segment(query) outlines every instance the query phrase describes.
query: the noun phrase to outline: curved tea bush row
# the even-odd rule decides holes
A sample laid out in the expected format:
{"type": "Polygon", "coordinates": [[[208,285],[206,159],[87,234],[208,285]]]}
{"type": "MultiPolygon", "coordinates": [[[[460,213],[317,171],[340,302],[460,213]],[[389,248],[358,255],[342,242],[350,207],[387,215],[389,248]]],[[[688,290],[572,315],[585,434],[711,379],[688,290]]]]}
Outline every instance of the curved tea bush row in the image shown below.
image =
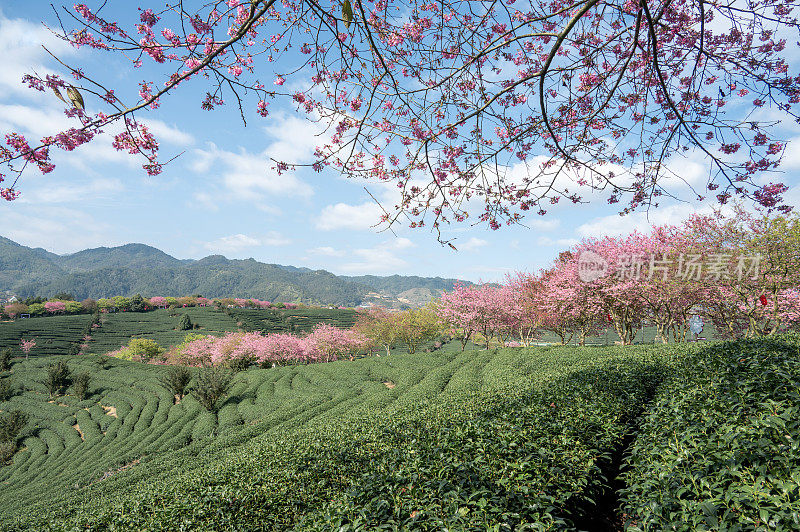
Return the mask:
{"type": "MultiPolygon", "coordinates": [[[[174,416],[174,406],[164,411],[135,394],[130,382],[118,384],[118,432],[137,442],[122,450],[132,466],[116,471],[104,480],[69,490],[75,481],[57,465],[71,454],[63,450],[42,472],[36,487],[24,487],[29,503],[0,483],[0,519],[27,528],[141,530],[179,529],[250,530],[330,530],[332,526],[375,528],[378,523],[424,529],[492,527],[511,531],[525,522],[567,526],[582,518],[607,483],[603,469],[660,380],[668,350],[659,348],[556,348],[400,355],[343,362],[242,371],[216,420],[206,414],[174,416]],[[167,423],[183,419],[184,446],[170,449],[160,441],[167,423]],[[38,488],[42,503],[31,503],[31,490],[38,488]]],[[[134,388],[151,389],[153,379],[138,378],[134,388]]],[[[87,450],[82,461],[90,463],[94,452],[87,450]]],[[[165,369],[141,365],[142,371],[165,369]]],[[[72,448],[89,445],[88,439],[72,448]]],[[[23,455],[20,465],[31,462],[23,455]]]]}
{"type": "Polygon", "coordinates": [[[29,356],[35,357],[69,353],[72,346],[76,346],[82,343],[92,320],[92,315],[79,315],[44,317],[36,317],[0,323],[0,349],[11,348],[14,356],[25,356],[20,347],[20,339],[35,340],[36,344],[30,351],[29,356]]]}
{"type": "Polygon", "coordinates": [[[660,381],[664,366],[634,360],[583,369],[559,378],[543,389],[520,399],[494,398],[487,409],[468,419],[426,421],[387,426],[377,434],[380,450],[369,458],[369,468],[355,475],[342,496],[300,521],[299,529],[377,529],[383,527],[466,530],[495,527],[499,530],[574,528],[577,520],[594,516],[598,496],[609,486],[603,472],[627,430],[627,424],[638,415],[660,381]]]}
{"type": "Polygon", "coordinates": [[[251,332],[274,333],[286,332],[291,333],[310,333],[319,322],[345,329],[353,328],[359,313],[355,310],[343,309],[316,309],[312,308],[298,309],[275,309],[265,310],[232,308],[227,310],[227,314],[240,323],[243,329],[251,332]]]}
{"type": "Polygon", "coordinates": [[[774,339],[746,340],[714,346],[686,359],[663,390],[644,423],[633,447],[624,495],[626,502],[624,509],[630,520],[629,530],[796,530],[800,525],[800,335],[774,339]]]}
{"type": "Polygon", "coordinates": [[[155,378],[162,369],[108,359],[104,357],[80,356],[70,357],[61,356],[20,361],[14,364],[11,378],[25,391],[0,405],[2,410],[20,410],[28,414],[30,418],[23,442],[23,449],[17,453],[11,466],[0,468],[0,478],[4,511],[12,512],[20,511],[44,494],[54,490],[90,485],[115,472],[119,468],[157,453],[184,447],[192,440],[192,427],[203,409],[189,397],[178,405],[155,378]],[[85,400],[79,400],[73,395],[63,395],[51,400],[42,382],[47,362],[66,359],[73,373],[88,372],[92,376],[85,400]]]}
{"type": "Polygon", "coordinates": [[[196,332],[206,335],[221,335],[238,329],[236,321],[220,310],[209,307],[188,307],[177,309],[160,309],[144,313],[122,312],[103,314],[101,327],[92,334],[92,339],[87,350],[92,353],[101,354],[116,350],[129,343],[130,339],[144,337],[155,340],[160,346],[169,347],[181,343],[188,332],[180,329],[181,316],[187,315],[197,328],[196,332]]]}

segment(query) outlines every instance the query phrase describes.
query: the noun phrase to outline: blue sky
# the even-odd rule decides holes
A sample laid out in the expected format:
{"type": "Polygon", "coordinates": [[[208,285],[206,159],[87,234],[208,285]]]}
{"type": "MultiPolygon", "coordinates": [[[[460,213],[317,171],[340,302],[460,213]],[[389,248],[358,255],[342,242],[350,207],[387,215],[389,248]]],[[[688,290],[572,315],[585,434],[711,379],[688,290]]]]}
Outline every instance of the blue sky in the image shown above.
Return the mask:
{"type": "MultiPolygon", "coordinates": [[[[147,177],[141,167],[142,161],[112,148],[109,135],[69,153],[54,151],[55,172],[45,175],[29,170],[19,184],[21,199],[0,205],[3,227],[0,234],[27,246],[42,247],[57,253],[71,253],[85,248],[139,242],[151,245],[179,258],[198,258],[217,253],[233,258],[252,258],[264,262],[325,269],[338,274],[413,275],[455,277],[476,281],[499,281],[510,270],[534,271],[547,266],[561,251],[584,237],[644,230],[652,223],[678,223],[694,211],[709,212],[713,203],[663,201],[658,209],[620,217],[618,205],[607,205],[607,194],[596,194],[591,205],[557,205],[542,218],[532,213],[522,226],[504,227],[497,231],[467,223],[449,228],[445,234],[456,238],[457,253],[437,242],[434,232],[397,226],[391,232],[374,229],[381,211],[364,188],[391,206],[397,201],[392,187],[344,178],[329,168],[318,174],[307,168],[279,176],[271,169],[270,156],[289,161],[310,162],[317,129],[290,105],[274,101],[267,119],[250,112],[246,128],[232,105],[210,112],[200,110],[201,90],[181,87],[156,110],[140,114],[160,140],[163,160],[182,154],[157,177],[147,177]]],[[[132,102],[141,80],[150,78],[146,69],[137,70],[102,53],[72,49],[52,36],[41,24],[55,20],[47,3],[11,0],[0,6],[0,49],[5,50],[0,71],[0,136],[16,130],[33,139],[58,132],[71,122],[64,116],[62,103],[49,93],[39,93],[26,88],[20,82],[23,73],[65,72],[41,49],[43,44],[69,64],[79,65],[132,102]]],[[[800,209],[800,151],[789,148],[785,157],[783,181],[791,187],[785,198],[800,209]]],[[[700,159],[672,160],[673,169],[688,181],[702,188],[707,169],[700,159]]],[[[788,123],[784,136],[800,139],[800,127],[788,123]]],[[[675,183],[676,194],[687,200],[693,194],[675,183]]],[[[87,111],[98,111],[97,102],[87,101],[87,111]]],[[[262,70],[261,79],[272,79],[272,73],[262,70]]],[[[135,12],[135,3],[125,3],[135,12]]]]}

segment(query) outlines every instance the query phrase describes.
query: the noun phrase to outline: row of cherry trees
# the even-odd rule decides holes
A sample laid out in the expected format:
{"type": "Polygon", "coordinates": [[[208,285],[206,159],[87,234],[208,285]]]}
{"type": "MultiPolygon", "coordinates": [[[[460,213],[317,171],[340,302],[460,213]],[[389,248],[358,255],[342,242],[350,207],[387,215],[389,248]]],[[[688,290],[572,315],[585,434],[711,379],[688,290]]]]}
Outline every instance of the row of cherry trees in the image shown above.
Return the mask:
{"type": "Polygon", "coordinates": [[[184,342],[165,351],[151,340],[147,340],[155,349],[137,349],[131,345],[107,354],[137,361],[159,364],[198,366],[224,366],[246,367],[254,363],[268,368],[278,365],[334,361],[361,353],[368,349],[369,339],[354,330],[342,329],[320,322],[311,333],[303,337],[282,333],[262,334],[258,332],[230,332],[220,337],[209,335],[188,334],[184,342]]]}
{"type": "Polygon", "coordinates": [[[220,308],[253,308],[257,309],[278,308],[296,309],[299,305],[295,303],[275,303],[254,298],[247,299],[241,298],[224,298],[210,299],[200,296],[191,296],[173,297],[155,296],[147,298],[138,295],[133,297],[117,296],[95,300],[90,298],[80,301],[65,301],[53,299],[42,303],[34,303],[27,305],[21,302],[12,302],[3,306],[1,315],[13,320],[23,314],[28,314],[32,316],[87,313],[98,311],[102,312],[119,311],[146,311],[158,308],[181,307],[197,307],[216,306],[220,308]]]}
{"type": "Polygon", "coordinates": [[[325,362],[355,355],[365,349],[367,339],[355,331],[342,329],[327,324],[319,323],[309,335],[302,337],[281,333],[263,335],[257,332],[243,332],[229,333],[221,337],[207,336],[191,341],[168,353],[166,360],[171,363],[178,363],[190,365],[217,365],[230,364],[239,361],[267,366],[302,363],[325,362]]]}
{"type": "Polygon", "coordinates": [[[636,331],[644,322],[655,326],[659,341],[685,341],[691,315],[700,315],[710,319],[723,337],[768,335],[785,330],[800,328],[800,220],[797,216],[785,217],[756,216],[736,208],[735,214],[725,217],[718,213],[708,216],[694,215],[683,224],[655,227],[647,234],[636,232],[620,237],[588,238],[561,254],[551,267],[536,273],[519,272],[509,276],[504,286],[456,286],[453,292],[444,293],[436,305],[437,315],[460,340],[463,348],[478,335],[487,342],[493,337],[504,342],[512,335],[526,346],[539,330],[554,333],[564,344],[575,338],[583,345],[587,337],[611,325],[624,345],[632,343],[636,331]]]}

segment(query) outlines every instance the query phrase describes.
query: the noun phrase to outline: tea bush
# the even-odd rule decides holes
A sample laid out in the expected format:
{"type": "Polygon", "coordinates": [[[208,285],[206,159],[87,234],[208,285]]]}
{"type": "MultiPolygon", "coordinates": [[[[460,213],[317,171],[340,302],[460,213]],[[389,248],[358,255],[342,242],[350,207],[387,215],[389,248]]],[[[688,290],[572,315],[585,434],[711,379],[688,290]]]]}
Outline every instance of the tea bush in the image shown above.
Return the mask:
{"type": "Polygon", "coordinates": [[[630,530],[790,530],[800,527],[800,335],[771,339],[745,340],[717,345],[685,359],[672,379],[667,382],[653,408],[647,415],[632,449],[626,487],[623,493],[630,530]]]}
{"type": "Polygon", "coordinates": [[[461,352],[450,345],[423,356],[398,353],[344,362],[243,370],[231,380],[224,398],[210,411],[192,394],[176,404],[168,367],[110,359],[104,368],[95,356],[36,358],[15,361],[13,379],[25,390],[2,404],[4,410],[28,413],[31,428],[16,437],[22,448],[0,472],[0,528],[43,530],[377,530],[550,530],[592,528],[614,483],[612,466],[633,438],[622,493],[628,530],[794,530],[800,510],[800,340],[788,337],[712,345],[512,348],[461,352]],[[49,363],[66,359],[75,373],[91,372],[93,396],[83,399],[67,395],[49,403],[42,379],[49,363]]]}
{"type": "Polygon", "coordinates": [[[0,371],[8,371],[11,369],[12,349],[7,347],[0,350],[0,371]]]}
{"type": "Polygon", "coordinates": [[[91,323],[92,315],[75,315],[40,317],[35,317],[0,323],[0,349],[11,349],[14,357],[25,356],[20,347],[20,338],[35,339],[36,345],[30,352],[30,357],[39,357],[67,353],[71,345],[81,343],[91,323]]]}
{"type": "Polygon", "coordinates": [[[6,401],[15,395],[16,390],[10,378],[0,378],[0,402],[6,401]]]}

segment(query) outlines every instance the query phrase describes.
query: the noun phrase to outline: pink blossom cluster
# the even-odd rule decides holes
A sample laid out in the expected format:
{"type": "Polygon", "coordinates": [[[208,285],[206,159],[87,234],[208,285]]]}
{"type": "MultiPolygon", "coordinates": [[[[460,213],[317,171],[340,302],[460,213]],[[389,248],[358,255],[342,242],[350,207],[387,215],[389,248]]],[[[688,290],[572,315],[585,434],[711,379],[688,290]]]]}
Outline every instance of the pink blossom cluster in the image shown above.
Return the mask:
{"type": "Polygon", "coordinates": [[[451,327],[451,333],[460,339],[463,350],[468,342],[479,332],[487,341],[493,337],[505,338],[519,329],[521,319],[515,303],[515,294],[511,286],[469,285],[457,284],[452,291],[443,293],[436,307],[438,316],[442,323],[451,327]]]}
{"type": "Polygon", "coordinates": [[[36,344],[35,340],[29,340],[21,339],[20,344],[20,346],[27,358],[31,349],[35,347],[37,345],[36,344]]]}
{"type": "Polygon", "coordinates": [[[160,296],[155,296],[150,298],[149,299],[150,303],[155,307],[166,307],[167,303],[167,301],[166,297],[160,296]]]}
{"type": "Polygon", "coordinates": [[[61,301],[48,301],[44,303],[46,311],[50,313],[62,313],[66,311],[66,304],[61,301]]]}
{"type": "Polygon", "coordinates": [[[230,332],[221,337],[207,336],[189,342],[175,348],[166,354],[166,358],[169,362],[195,366],[228,364],[233,361],[240,360],[268,367],[278,365],[334,361],[340,358],[353,355],[364,350],[367,343],[366,337],[354,331],[341,329],[325,324],[319,324],[307,337],[298,337],[290,334],[278,333],[264,335],[257,332],[230,332]]]}

